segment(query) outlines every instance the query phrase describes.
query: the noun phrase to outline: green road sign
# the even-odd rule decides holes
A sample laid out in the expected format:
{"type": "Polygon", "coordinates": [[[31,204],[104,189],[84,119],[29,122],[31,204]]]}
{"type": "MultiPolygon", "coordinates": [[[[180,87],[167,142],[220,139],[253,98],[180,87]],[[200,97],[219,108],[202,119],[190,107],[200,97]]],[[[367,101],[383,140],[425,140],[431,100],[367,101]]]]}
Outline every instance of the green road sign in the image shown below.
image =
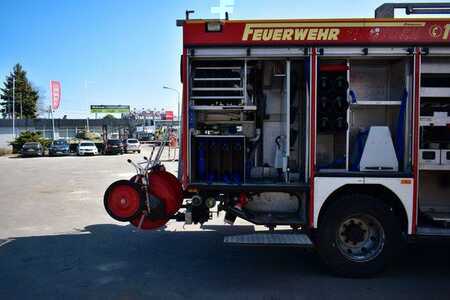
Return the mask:
{"type": "Polygon", "coordinates": [[[129,113],[130,111],[130,106],[128,105],[91,105],[90,108],[91,113],[129,113]]]}

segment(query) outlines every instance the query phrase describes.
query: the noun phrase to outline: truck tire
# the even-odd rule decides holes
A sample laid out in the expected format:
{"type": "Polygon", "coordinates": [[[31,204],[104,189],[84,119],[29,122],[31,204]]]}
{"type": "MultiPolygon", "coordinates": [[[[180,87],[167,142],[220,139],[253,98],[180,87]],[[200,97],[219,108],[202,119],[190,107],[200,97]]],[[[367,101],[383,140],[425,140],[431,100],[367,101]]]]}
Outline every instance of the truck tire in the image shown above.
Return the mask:
{"type": "Polygon", "coordinates": [[[400,225],[394,214],[393,210],[377,198],[363,194],[348,194],[338,198],[327,208],[318,225],[317,244],[319,254],[324,262],[336,275],[348,277],[367,277],[378,273],[384,270],[400,248],[402,237],[400,225]]]}

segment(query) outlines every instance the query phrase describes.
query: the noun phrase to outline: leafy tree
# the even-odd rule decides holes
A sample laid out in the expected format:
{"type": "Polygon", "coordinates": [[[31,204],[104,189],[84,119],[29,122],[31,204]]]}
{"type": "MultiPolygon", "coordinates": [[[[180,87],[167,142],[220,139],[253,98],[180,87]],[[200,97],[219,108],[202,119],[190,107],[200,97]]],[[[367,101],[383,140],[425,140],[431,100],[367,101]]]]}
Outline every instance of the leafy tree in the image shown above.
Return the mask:
{"type": "Polygon", "coordinates": [[[13,68],[13,71],[6,78],[4,84],[4,88],[1,88],[0,99],[3,100],[0,104],[1,108],[0,111],[4,118],[8,116],[12,116],[13,83],[13,78],[15,78],[15,115],[20,117],[21,109],[23,118],[28,118],[32,119],[36,118],[37,112],[37,105],[39,98],[39,91],[33,87],[28,79],[25,71],[20,64],[16,64],[13,68]]]}
{"type": "Polygon", "coordinates": [[[104,116],[103,119],[106,120],[111,120],[116,119],[114,115],[110,114],[108,114],[104,116]]]}
{"type": "Polygon", "coordinates": [[[89,140],[94,141],[101,140],[101,135],[98,133],[87,131],[81,131],[76,134],[76,138],[82,140],[89,140]]]}
{"type": "Polygon", "coordinates": [[[38,142],[42,144],[44,148],[47,148],[51,142],[51,141],[42,137],[41,133],[37,132],[25,131],[20,133],[20,134],[15,140],[10,143],[13,147],[13,152],[15,153],[19,152],[23,145],[27,142],[38,142]]]}

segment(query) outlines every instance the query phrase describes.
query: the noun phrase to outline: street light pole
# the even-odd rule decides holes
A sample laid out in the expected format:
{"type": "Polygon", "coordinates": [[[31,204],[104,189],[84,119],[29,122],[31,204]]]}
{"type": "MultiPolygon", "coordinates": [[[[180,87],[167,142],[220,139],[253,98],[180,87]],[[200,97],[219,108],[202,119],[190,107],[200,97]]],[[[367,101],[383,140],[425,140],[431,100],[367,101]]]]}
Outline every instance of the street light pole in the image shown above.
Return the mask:
{"type": "Polygon", "coordinates": [[[178,129],[178,134],[177,132],[178,139],[181,130],[181,126],[180,111],[180,92],[176,89],[167,86],[163,86],[163,89],[165,89],[173,91],[177,93],[177,111],[178,129]]]}
{"type": "Polygon", "coordinates": [[[15,123],[15,96],[16,80],[14,75],[13,80],[13,86],[12,103],[12,126],[13,130],[12,135],[14,140],[16,136],[15,123]]]}

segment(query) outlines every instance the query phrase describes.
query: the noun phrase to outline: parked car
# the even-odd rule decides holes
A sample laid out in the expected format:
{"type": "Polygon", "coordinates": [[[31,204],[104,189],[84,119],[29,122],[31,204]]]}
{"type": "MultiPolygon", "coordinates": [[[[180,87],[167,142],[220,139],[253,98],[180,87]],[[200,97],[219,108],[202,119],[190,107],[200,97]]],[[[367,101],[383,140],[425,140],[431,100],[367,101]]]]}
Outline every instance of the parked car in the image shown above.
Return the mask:
{"type": "Polygon", "coordinates": [[[43,146],[38,142],[26,142],[22,147],[21,152],[21,156],[24,157],[39,156],[43,156],[44,152],[43,146]]]}
{"type": "Polygon", "coordinates": [[[104,153],[105,154],[123,154],[124,150],[121,140],[117,139],[108,139],[105,146],[104,153]]]}
{"type": "Polygon", "coordinates": [[[57,140],[53,141],[49,148],[49,156],[65,155],[69,155],[70,153],[70,147],[66,140],[60,139],[61,140],[57,140]]]}
{"type": "Polygon", "coordinates": [[[141,151],[141,146],[140,142],[136,139],[131,138],[124,141],[124,152],[126,153],[131,152],[135,152],[140,153],[141,151]]]}
{"type": "Polygon", "coordinates": [[[88,154],[92,155],[96,155],[98,154],[98,150],[95,144],[91,141],[81,141],[78,146],[77,151],[77,155],[88,155],[88,154]]]}

